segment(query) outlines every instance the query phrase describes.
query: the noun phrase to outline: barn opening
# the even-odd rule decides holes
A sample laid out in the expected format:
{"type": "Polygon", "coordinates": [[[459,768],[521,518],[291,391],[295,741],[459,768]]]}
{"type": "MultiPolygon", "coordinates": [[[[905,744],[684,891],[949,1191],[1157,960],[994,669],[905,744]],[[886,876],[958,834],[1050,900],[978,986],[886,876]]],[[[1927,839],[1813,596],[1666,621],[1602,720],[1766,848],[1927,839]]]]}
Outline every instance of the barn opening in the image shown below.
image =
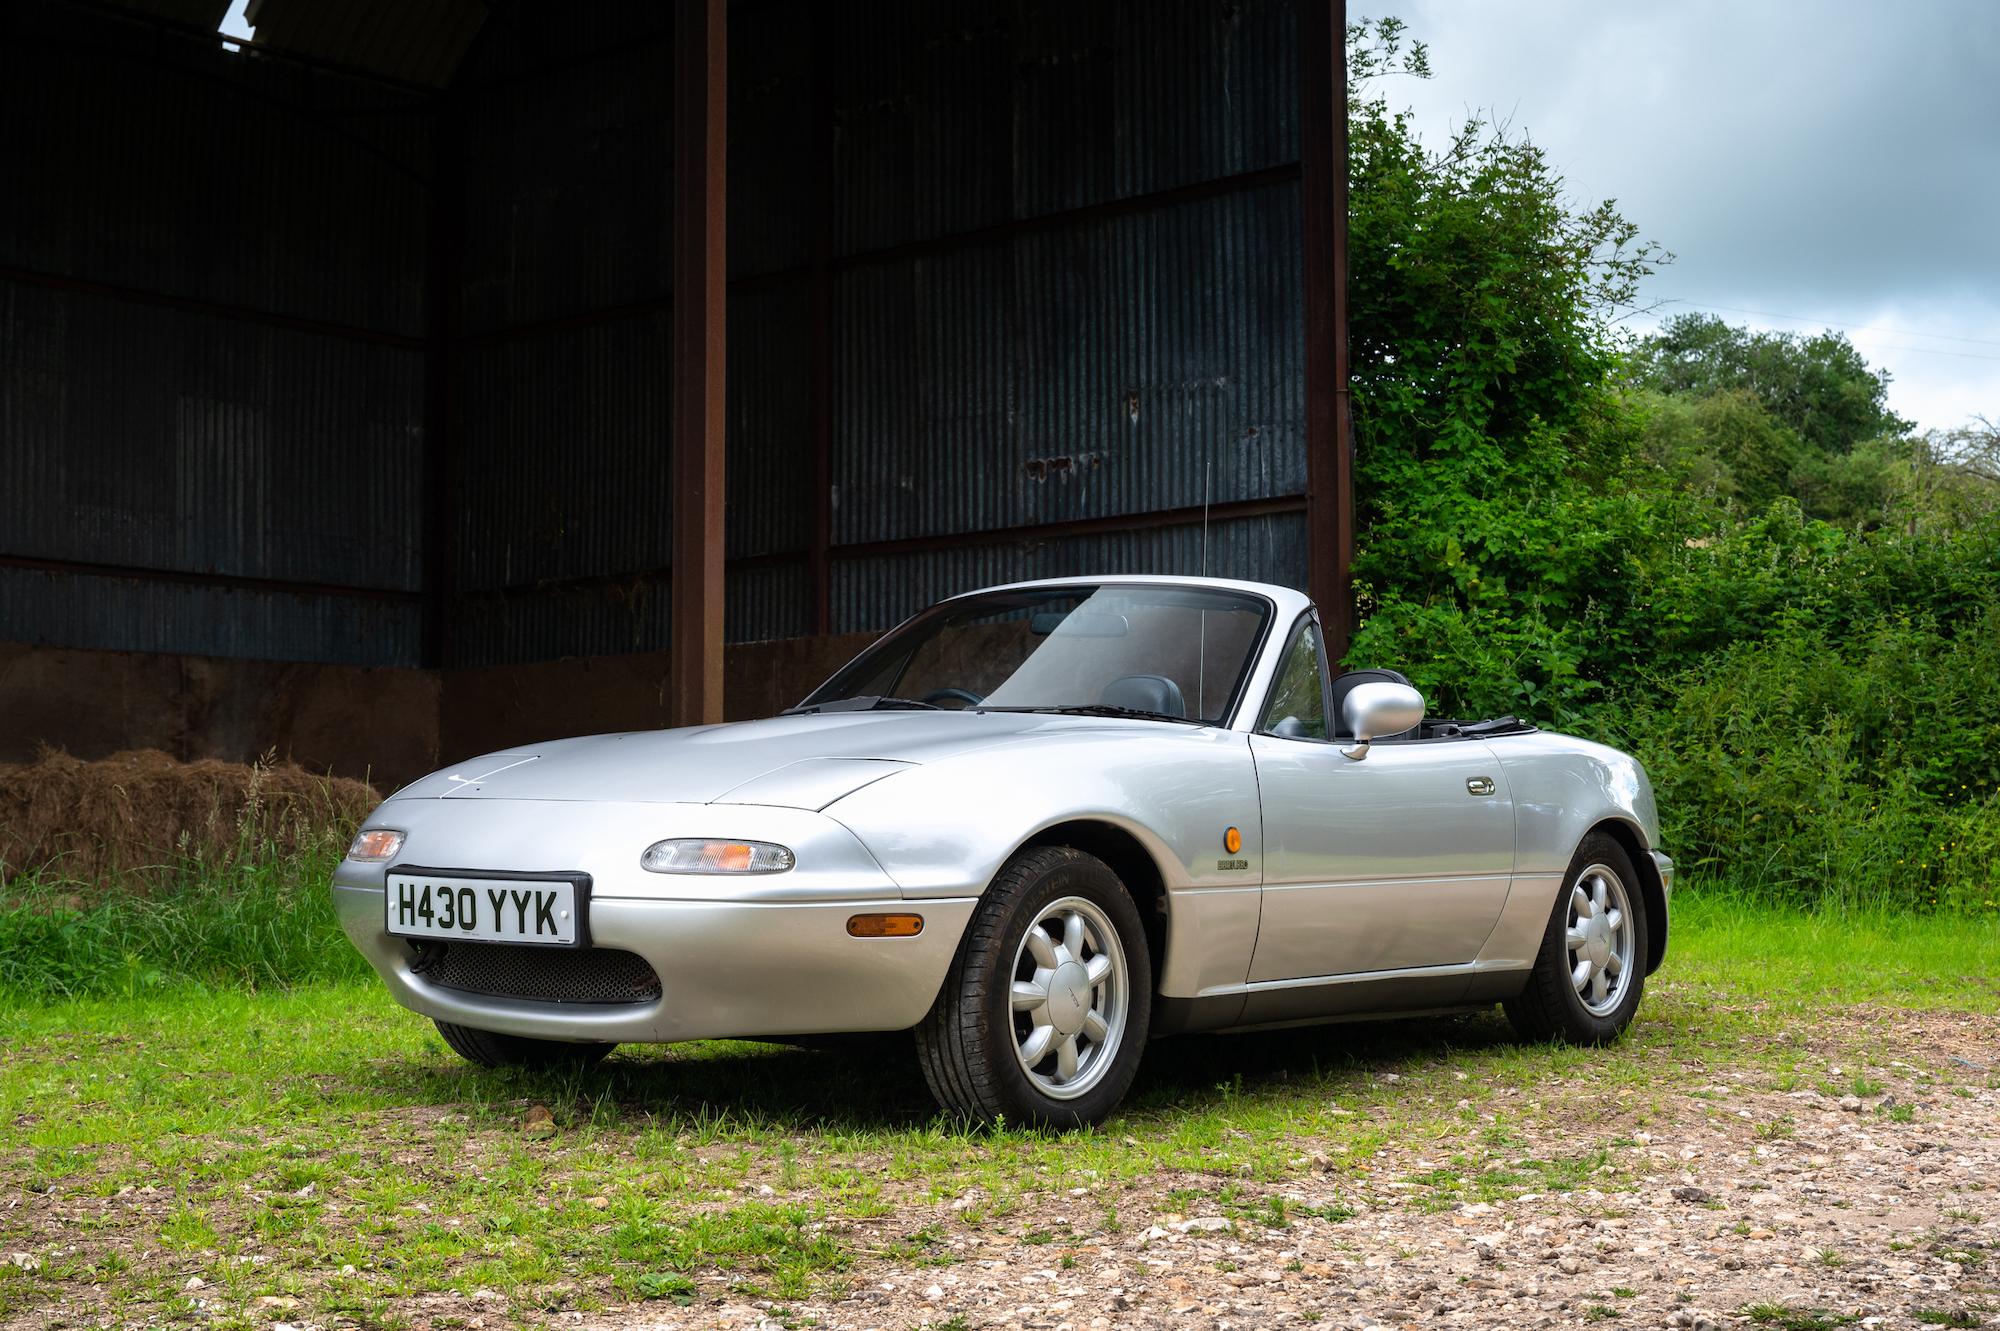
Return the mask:
{"type": "Polygon", "coordinates": [[[85,758],[136,746],[239,759],[275,748],[304,764],[393,786],[472,753],[568,734],[767,715],[801,697],[880,631],[945,594],[1043,574],[1201,571],[1311,588],[1341,633],[1348,532],[1339,226],[1344,200],[1343,6],[1318,0],[631,0],[589,5],[513,0],[226,0],[16,0],[0,23],[0,456],[0,762],[55,744],[85,758]]]}

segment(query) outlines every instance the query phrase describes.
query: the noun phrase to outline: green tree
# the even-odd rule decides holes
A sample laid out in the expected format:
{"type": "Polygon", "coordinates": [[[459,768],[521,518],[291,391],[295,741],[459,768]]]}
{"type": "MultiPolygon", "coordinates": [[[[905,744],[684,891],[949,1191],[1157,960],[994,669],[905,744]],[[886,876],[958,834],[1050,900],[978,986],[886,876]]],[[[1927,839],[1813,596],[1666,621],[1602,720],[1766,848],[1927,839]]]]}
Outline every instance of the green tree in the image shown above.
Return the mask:
{"type": "MultiPolygon", "coordinates": [[[[1649,503],[1611,480],[1625,473],[1639,439],[1638,421],[1612,390],[1620,359],[1605,323],[1662,256],[1608,203],[1580,212],[1569,207],[1540,147],[1474,120],[1432,152],[1364,81],[1396,66],[1400,28],[1392,22],[1350,28],[1350,320],[1357,430],[1358,593],[1364,618],[1348,663],[1397,663],[1446,709],[1463,712],[1567,710],[1595,687],[1588,657],[1614,655],[1626,590],[1617,555],[1633,527],[1649,521],[1649,503]],[[1585,633],[1587,618],[1609,632],[1585,633]]],[[[1401,68],[1423,75],[1421,46],[1401,68]]]]}
{"type": "Polygon", "coordinates": [[[1831,331],[1814,336],[1752,331],[1700,313],[1679,316],[1636,346],[1632,366],[1636,380],[1659,396],[1647,434],[1648,451],[1669,471],[1735,500],[1754,515],[1783,494],[1796,499],[1805,515],[1845,524],[1878,522],[1896,489],[1895,464],[1909,452],[1903,438],[1915,426],[1887,407],[1888,371],[1871,368],[1843,334],[1831,331]]]}
{"type": "Polygon", "coordinates": [[[1717,316],[1691,313],[1669,320],[1659,332],[1640,341],[1634,359],[1635,374],[1646,385],[1670,394],[1700,397],[1722,392],[1745,392],[1755,396],[1774,420],[1794,431],[1805,445],[1824,456],[1844,455],[1863,442],[1908,434],[1916,425],[1890,411],[1887,400],[1890,372],[1872,368],[1842,333],[1830,330],[1817,335],[1755,331],[1729,325],[1717,316]]]}
{"type": "Polygon", "coordinates": [[[1682,485],[1736,501],[1753,514],[1763,512],[1777,497],[1791,493],[1792,472],[1803,449],[1797,434],[1773,418],[1755,394],[1743,389],[1724,389],[1700,396],[1645,391],[1638,401],[1646,412],[1645,449],[1648,458],[1665,474],[1682,485]]]}

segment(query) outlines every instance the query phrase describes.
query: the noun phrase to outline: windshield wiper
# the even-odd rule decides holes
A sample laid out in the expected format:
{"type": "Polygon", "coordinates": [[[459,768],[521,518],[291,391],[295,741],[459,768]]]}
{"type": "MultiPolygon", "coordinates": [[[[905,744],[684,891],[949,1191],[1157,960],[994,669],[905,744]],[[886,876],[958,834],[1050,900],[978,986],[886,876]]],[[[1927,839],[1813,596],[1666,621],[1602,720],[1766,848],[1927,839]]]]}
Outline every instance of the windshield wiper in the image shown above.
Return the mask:
{"type": "Polygon", "coordinates": [[[942,710],[934,705],[918,701],[871,695],[832,700],[785,709],[778,714],[784,716],[818,713],[882,710],[942,710]]]}
{"type": "Polygon", "coordinates": [[[1104,704],[1077,704],[1071,705],[976,707],[967,710],[1129,718],[1176,722],[1204,727],[1216,724],[1204,719],[1104,704]]]}

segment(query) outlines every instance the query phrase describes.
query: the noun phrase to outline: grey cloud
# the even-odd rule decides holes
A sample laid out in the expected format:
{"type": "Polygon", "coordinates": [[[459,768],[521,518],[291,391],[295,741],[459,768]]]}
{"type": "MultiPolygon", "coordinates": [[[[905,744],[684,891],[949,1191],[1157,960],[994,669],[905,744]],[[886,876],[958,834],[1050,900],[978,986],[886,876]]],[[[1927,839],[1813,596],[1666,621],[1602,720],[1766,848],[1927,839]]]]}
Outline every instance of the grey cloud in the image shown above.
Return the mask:
{"type": "MultiPolygon", "coordinates": [[[[1948,0],[1892,7],[1704,0],[1666,5],[1583,3],[1579,0],[1418,0],[1391,8],[1431,50],[1435,79],[1385,81],[1391,104],[1412,106],[1430,143],[1471,112],[1507,121],[1542,145],[1580,202],[1612,197],[1643,232],[1681,256],[1650,284],[1650,296],[2000,339],[2000,7],[1989,0],[1948,0]]],[[[1926,424],[1951,424],[1968,409],[2000,410],[2000,362],[1883,353],[1878,358],[1891,365],[1926,424]]],[[[1938,342],[1961,352],[2000,356],[2000,349],[1938,342]]]]}

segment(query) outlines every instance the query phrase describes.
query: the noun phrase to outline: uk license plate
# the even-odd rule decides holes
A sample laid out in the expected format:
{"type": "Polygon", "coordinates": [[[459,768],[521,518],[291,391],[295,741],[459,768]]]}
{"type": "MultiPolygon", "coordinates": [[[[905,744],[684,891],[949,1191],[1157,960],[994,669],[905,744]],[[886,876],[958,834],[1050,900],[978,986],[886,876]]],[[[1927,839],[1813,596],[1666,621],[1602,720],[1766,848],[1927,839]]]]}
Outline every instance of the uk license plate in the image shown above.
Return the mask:
{"type": "Polygon", "coordinates": [[[575,946],[588,934],[583,914],[588,898],[573,881],[475,877],[425,872],[391,871],[386,880],[386,931],[392,935],[417,938],[563,946],[575,946]]]}

